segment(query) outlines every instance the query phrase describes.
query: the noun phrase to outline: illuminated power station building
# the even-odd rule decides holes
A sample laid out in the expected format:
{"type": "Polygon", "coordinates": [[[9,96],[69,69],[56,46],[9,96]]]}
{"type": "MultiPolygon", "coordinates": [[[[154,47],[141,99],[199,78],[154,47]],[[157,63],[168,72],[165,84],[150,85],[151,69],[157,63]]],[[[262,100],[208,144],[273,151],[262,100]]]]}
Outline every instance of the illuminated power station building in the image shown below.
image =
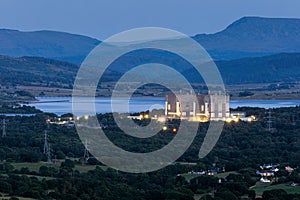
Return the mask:
{"type": "Polygon", "coordinates": [[[192,100],[193,96],[190,94],[180,94],[177,96],[173,94],[166,95],[165,110],[165,117],[173,119],[186,119],[192,121],[197,121],[220,120],[225,120],[230,117],[230,106],[229,104],[230,100],[229,95],[220,94],[219,92],[215,94],[201,95],[196,95],[196,102],[192,100]]]}

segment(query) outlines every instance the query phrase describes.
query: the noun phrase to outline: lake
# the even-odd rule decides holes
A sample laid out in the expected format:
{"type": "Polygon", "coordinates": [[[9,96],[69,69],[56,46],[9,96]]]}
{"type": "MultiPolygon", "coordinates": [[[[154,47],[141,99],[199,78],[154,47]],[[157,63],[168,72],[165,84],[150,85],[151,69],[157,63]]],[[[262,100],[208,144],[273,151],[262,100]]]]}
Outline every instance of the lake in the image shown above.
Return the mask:
{"type": "Polygon", "coordinates": [[[37,114],[24,114],[10,113],[0,113],[0,116],[13,117],[19,116],[22,117],[27,117],[34,116],[37,114]]]}
{"type": "MultiPolygon", "coordinates": [[[[67,113],[72,113],[72,97],[38,97],[39,102],[33,102],[28,105],[34,106],[38,109],[42,110],[43,112],[47,112],[54,113],[60,115],[67,113]]],[[[230,100],[230,108],[245,107],[243,106],[252,107],[270,108],[289,107],[294,107],[300,104],[300,100],[230,100]]],[[[130,112],[138,112],[147,110],[151,110],[154,108],[164,108],[165,104],[165,98],[149,98],[137,97],[131,99],[129,107],[130,112]]],[[[97,113],[106,113],[111,112],[110,98],[99,97],[95,99],[95,106],[97,113]]],[[[83,100],[87,101],[85,102],[91,101],[87,98],[83,100]]]]}

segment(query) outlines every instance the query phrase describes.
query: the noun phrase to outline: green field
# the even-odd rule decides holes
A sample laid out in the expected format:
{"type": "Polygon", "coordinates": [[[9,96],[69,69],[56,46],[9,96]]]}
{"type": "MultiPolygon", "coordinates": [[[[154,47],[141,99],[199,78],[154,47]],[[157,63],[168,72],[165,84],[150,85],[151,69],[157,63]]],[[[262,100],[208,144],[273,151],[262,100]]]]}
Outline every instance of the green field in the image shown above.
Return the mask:
{"type": "MultiPolygon", "coordinates": [[[[11,198],[12,197],[7,194],[1,193],[0,194],[0,199],[3,200],[7,200],[11,198]]],[[[16,197],[20,200],[33,200],[33,198],[29,198],[14,196],[16,197]]]]}
{"type": "MultiPolygon", "coordinates": [[[[15,169],[20,170],[22,168],[26,167],[31,171],[33,171],[38,172],[40,167],[42,166],[53,167],[58,169],[60,165],[60,163],[56,163],[50,164],[43,162],[39,162],[41,163],[11,163],[14,167],[15,169]]],[[[87,172],[90,170],[93,170],[97,167],[94,165],[75,165],[74,171],[75,170],[77,170],[82,173],[87,172]]],[[[108,169],[107,168],[106,166],[98,166],[100,167],[104,170],[108,169]]]]}
{"type": "Polygon", "coordinates": [[[256,194],[257,195],[261,196],[262,195],[264,191],[278,189],[282,189],[286,191],[287,193],[292,194],[300,194],[300,188],[299,186],[297,187],[290,186],[291,183],[280,184],[276,185],[272,185],[269,183],[261,183],[259,182],[252,188],[251,189],[255,190],[256,194]]]}
{"type": "MultiPolygon", "coordinates": [[[[75,165],[75,170],[77,170],[82,173],[89,172],[87,171],[93,170],[97,167],[94,165],[75,165]]],[[[107,170],[108,167],[104,166],[99,166],[101,169],[106,170],[107,170]]]]}
{"type": "MultiPolygon", "coordinates": [[[[194,174],[190,174],[184,173],[186,174],[181,174],[181,176],[185,178],[187,182],[188,181],[189,182],[190,180],[196,177],[202,176],[204,175],[194,174]]],[[[228,172],[220,173],[214,176],[215,177],[220,178],[224,178],[228,176],[230,174],[239,174],[235,171],[232,171],[228,172]]]]}
{"type": "Polygon", "coordinates": [[[230,174],[240,174],[238,172],[234,171],[228,171],[230,172],[219,173],[216,175],[215,176],[215,177],[220,178],[224,178],[228,176],[230,174]]]}
{"type": "MultiPolygon", "coordinates": [[[[18,197],[17,197],[19,200],[35,200],[32,198],[18,197]]],[[[8,196],[6,197],[1,197],[0,196],[1,200],[8,200],[12,197],[8,196]]]]}
{"type": "Polygon", "coordinates": [[[43,166],[52,167],[59,168],[59,165],[57,164],[50,164],[42,162],[38,162],[40,163],[9,163],[14,166],[15,169],[20,170],[22,168],[27,168],[30,170],[28,171],[33,171],[38,172],[40,167],[43,166]]]}

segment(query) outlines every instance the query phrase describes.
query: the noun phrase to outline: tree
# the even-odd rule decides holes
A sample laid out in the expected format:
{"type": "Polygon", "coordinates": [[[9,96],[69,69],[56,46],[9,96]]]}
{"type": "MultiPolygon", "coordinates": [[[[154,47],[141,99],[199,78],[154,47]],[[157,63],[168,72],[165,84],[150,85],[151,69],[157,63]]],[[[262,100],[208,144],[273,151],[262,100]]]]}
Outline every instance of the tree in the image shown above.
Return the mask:
{"type": "Polygon", "coordinates": [[[73,169],[75,166],[74,162],[72,160],[68,159],[67,159],[63,162],[62,162],[60,167],[63,168],[69,169],[73,169]]]}
{"type": "Polygon", "coordinates": [[[205,195],[201,197],[200,200],[213,200],[212,196],[210,195],[205,195]]]}
{"type": "Polygon", "coordinates": [[[272,199],[280,200],[284,200],[288,198],[286,198],[287,196],[287,192],[282,189],[277,189],[273,190],[270,190],[264,191],[262,196],[264,200],[274,200],[272,199]]]}
{"type": "Polygon", "coordinates": [[[223,200],[238,200],[238,197],[233,193],[229,191],[224,191],[220,193],[215,194],[217,195],[216,196],[221,198],[223,200]]]}
{"type": "Polygon", "coordinates": [[[48,167],[46,166],[41,166],[39,169],[39,174],[42,176],[48,176],[49,174],[48,167]]]}
{"type": "Polygon", "coordinates": [[[0,181],[0,192],[5,193],[11,193],[12,188],[11,184],[8,183],[4,181],[0,181]]]}
{"type": "Polygon", "coordinates": [[[253,200],[254,200],[256,196],[256,192],[253,190],[249,190],[248,195],[249,198],[253,200]]]}

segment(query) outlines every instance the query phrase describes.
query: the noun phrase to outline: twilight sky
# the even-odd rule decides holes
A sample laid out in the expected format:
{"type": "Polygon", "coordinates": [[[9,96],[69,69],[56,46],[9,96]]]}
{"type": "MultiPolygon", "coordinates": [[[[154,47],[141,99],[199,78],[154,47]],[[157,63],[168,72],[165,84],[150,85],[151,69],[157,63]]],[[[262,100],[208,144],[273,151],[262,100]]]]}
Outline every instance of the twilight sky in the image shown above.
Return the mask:
{"type": "Polygon", "coordinates": [[[86,35],[102,40],[116,33],[133,28],[149,26],[155,26],[173,29],[189,35],[193,35],[199,33],[213,33],[221,30],[234,21],[244,16],[280,17],[289,18],[300,18],[300,0],[194,0],[84,0],[0,0],[0,28],[6,28],[26,31],[39,30],[54,30],[86,35]]]}

